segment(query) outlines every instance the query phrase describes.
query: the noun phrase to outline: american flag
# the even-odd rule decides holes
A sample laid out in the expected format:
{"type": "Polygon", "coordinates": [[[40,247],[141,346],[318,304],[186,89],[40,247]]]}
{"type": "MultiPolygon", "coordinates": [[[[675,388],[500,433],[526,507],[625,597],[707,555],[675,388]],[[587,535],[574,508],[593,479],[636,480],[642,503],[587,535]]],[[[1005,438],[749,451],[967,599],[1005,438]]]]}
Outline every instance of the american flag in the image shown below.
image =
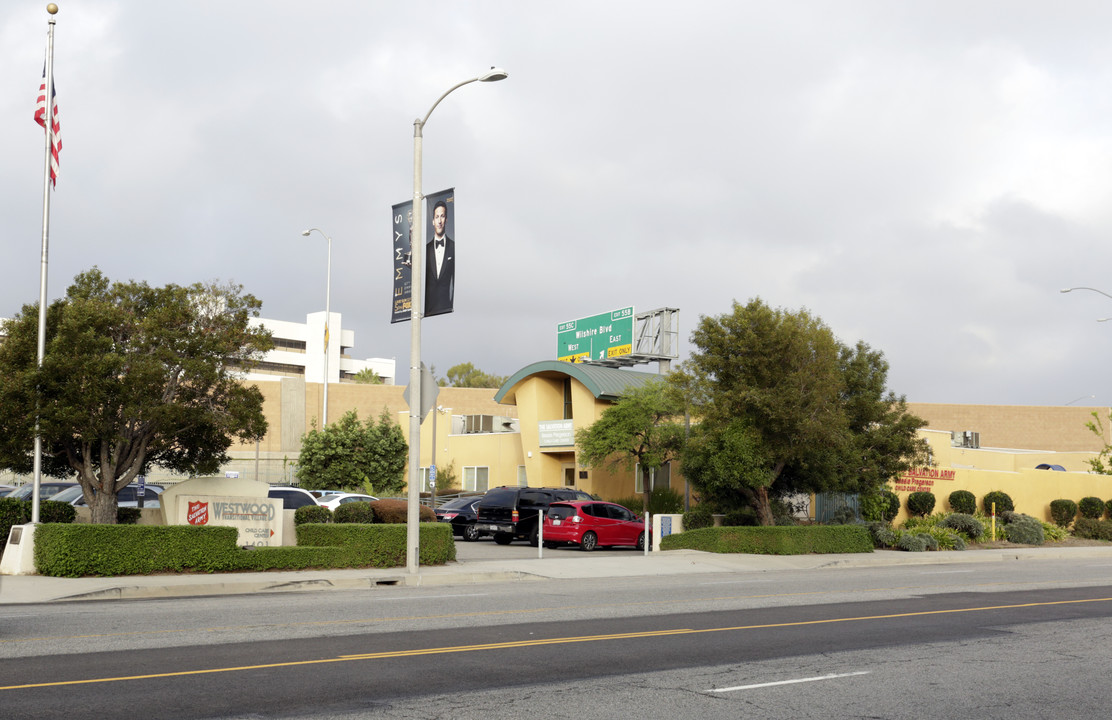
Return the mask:
{"type": "MultiPolygon", "coordinates": [[[[52,135],[50,167],[50,176],[52,183],[56,188],[59,161],[59,156],[62,145],[60,138],[60,122],[55,89],[53,85],[53,78],[51,78],[51,99],[52,135]]],[[[35,113],[36,122],[45,129],[47,112],[46,101],[46,73],[44,67],[43,78],[39,91],[35,113]]]]}

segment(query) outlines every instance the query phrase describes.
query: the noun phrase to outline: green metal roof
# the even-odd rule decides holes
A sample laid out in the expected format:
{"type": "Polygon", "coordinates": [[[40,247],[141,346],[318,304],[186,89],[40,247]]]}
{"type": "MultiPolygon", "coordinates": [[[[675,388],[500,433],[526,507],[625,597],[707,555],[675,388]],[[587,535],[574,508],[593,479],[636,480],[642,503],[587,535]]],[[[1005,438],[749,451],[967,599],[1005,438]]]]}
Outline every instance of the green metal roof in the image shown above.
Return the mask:
{"type": "Polygon", "coordinates": [[[614,401],[621,397],[630,387],[639,387],[653,380],[659,380],[663,377],[657,374],[586,364],[576,364],[560,361],[542,361],[528,365],[511,376],[498,391],[494,398],[497,403],[516,404],[515,389],[526,378],[537,375],[553,377],[558,376],[569,376],[577,380],[590,390],[596,398],[614,401]]]}

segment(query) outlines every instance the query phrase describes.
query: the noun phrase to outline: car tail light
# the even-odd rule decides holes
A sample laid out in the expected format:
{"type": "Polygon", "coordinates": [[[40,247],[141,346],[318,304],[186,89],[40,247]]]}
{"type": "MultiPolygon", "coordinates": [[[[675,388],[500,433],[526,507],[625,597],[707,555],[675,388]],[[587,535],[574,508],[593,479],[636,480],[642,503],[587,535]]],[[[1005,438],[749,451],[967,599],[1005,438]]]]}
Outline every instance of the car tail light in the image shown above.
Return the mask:
{"type": "Polygon", "coordinates": [[[577,514],[570,518],[570,521],[574,523],[581,523],[583,520],[583,518],[577,514]]]}
{"type": "Polygon", "coordinates": [[[519,520],[519,513],[517,509],[512,510],[512,522],[517,523],[519,520]]]}
{"type": "Polygon", "coordinates": [[[441,514],[442,517],[446,519],[451,519],[457,516],[460,513],[452,512],[446,512],[441,514]]]}

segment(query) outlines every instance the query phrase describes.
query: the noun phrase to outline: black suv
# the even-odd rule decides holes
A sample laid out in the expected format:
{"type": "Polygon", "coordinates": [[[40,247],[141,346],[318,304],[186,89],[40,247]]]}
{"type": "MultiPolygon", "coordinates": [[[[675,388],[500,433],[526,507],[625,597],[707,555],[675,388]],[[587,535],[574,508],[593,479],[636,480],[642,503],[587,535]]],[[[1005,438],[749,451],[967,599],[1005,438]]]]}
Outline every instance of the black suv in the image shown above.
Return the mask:
{"type": "Polygon", "coordinates": [[[477,520],[475,526],[479,531],[492,533],[496,544],[505,545],[517,538],[527,538],[532,546],[538,545],[538,514],[544,512],[553,501],[593,500],[592,496],[582,491],[569,488],[541,488],[510,486],[489,489],[477,506],[477,520]]]}

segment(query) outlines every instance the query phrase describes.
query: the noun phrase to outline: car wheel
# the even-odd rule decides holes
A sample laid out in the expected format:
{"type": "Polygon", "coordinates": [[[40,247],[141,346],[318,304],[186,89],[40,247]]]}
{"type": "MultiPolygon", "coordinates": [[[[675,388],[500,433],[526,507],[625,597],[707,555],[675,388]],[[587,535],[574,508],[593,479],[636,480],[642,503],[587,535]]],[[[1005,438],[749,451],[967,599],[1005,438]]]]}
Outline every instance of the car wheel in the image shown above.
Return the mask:
{"type": "Polygon", "coordinates": [[[560,543],[553,541],[544,541],[544,547],[548,549],[554,549],[558,547],[560,543]]]}
{"type": "Polygon", "coordinates": [[[637,542],[637,550],[642,551],[644,550],[645,546],[646,537],[643,531],[639,536],[637,542]]]}
{"type": "Polygon", "coordinates": [[[513,536],[508,533],[495,533],[493,538],[495,543],[501,545],[508,545],[512,542],[513,536]]]}
{"type": "Polygon", "coordinates": [[[463,540],[470,542],[476,541],[480,536],[480,531],[474,523],[469,523],[463,527],[462,536],[463,540]]]}
{"type": "Polygon", "coordinates": [[[529,535],[529,544],[533,547],[537,547],[539,544],[539,537],[538,528],[534,527],[529,535]]]}
{"type": "Polygon", "coordinates": [[[598,539],[596,534],[589,530],[581,539],[580,545],[583,550],[589,552],[594,550],[598,544],[598,539]]]}

